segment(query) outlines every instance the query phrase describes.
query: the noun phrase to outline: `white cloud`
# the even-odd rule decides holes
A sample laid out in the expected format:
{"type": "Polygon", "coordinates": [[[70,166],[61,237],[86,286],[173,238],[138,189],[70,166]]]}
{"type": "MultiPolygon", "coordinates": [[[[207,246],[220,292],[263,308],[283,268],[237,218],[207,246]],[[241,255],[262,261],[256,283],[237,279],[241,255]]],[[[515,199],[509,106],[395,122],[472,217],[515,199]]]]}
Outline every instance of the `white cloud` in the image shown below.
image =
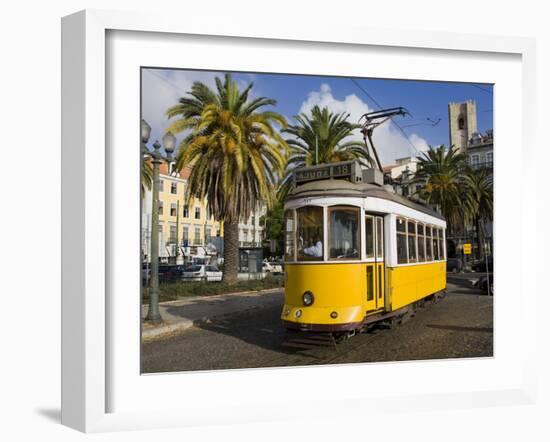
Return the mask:
{"type": "MultiPolygon", "coordinates": [[[[161,140],[165,129],[171,122],[165,115],[166,110],[170,107],[178,103],[179,98],[185,96],[187,92],[191,90],[193,82],[200,81],[206,84],[211,88],[215,88],[215,74],[208,72],[173,70],[166,70],[144,69],[142,73],[142,116],[152,127],[151,141],[161,140]]],[[[178,142],[182,137],[181,133],[178,137],[178,142]]]]}
{"type": "MultiPolygon", "coordinates": [[[[186,96],[195,81],[200,81],[204,83],[212,89],[216,91],[215,76],[223,76],[223,73],[185,70],[176,70],[144,69],[142,75],[142,117],[152,126],[151,141],[161,140],[165,130],[173,120],[168,120],[165,114],[168,108],[178,103],[179,98],[186,96]]],[[[245,79],[238,79],[238,85],[241,90],[248,86],[249,82],[257,78],[252,74],[247,74],[245,79]]],[[[253,99],[258,96],[259,92],[256,87],[249,95],[249,99],[253,99]]],[[[184,133],[177,135],[178,142],[184,137],[184,133]]]]}
{"type": "MultiPolygon", "coordinates": [[[[418,151],[427,150],[429,146],[425,140],[416,134],[411,134],[409,137],[410,143],[404,135],[399,130],[396,126],[388,121],[374,130],[373,135],[374,143],[383,165],[392,164],[396,158],[400,158],[418,155],[411,145],[411,142],[418,151]]],[[[300,109],[300,113],[309,113],[316,104],[322,108],[326,106],[333,112],[338,113],[346,112],[350,114],[349,118],[351,122],[358,122],[361,116],[368,112],[376,110],[371,108],[367,104],[354,94],[348,95],[342,100],[336,99],[333,95],[329,84],[323,83],[320,87],[320,91],[313,91],[308,94],[307,100],[303,102],[300,109]]],[[[357,138],[362,140],[362,136],[357,130],[357,138]]]]}

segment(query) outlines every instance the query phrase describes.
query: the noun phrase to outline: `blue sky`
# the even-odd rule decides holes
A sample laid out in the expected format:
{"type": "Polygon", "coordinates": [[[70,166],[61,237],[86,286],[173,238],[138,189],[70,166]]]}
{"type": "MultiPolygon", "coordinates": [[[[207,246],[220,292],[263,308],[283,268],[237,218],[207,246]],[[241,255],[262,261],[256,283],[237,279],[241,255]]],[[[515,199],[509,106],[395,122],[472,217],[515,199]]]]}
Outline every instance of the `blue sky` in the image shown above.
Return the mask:
{"type": "MultiPolygon", "coordinates": [[[[374,142],[384,165],[393,163],[394,159],[414,155],[430,146],[449,144],[448,123],[448,103],[474,100],[477,106],[478,130],[482,132],[493,127],[493,85],[482,84],[357,78],[275,74],[247,73],[232,73],[242,88],[253,80],[253,96],[264,96],[277,99],[276,111],[286,116],[290,123],[294,123],[293,116],[301,112],[308,112],[314,105],[327,106],[333,111],[350,113],[350,121],[356,121],[365,112],[386,108],[404,106],[413,116],[395,117],[395,121],[400,125],[407,137],[393,124],[388,122],[374,131],[374,142]],[[430,121],[435,122],[440,119],[439,123],[433,126],[430,121]]],[[[223,76],[222,72],[143,68],[142,73],[142,115],[152,127],[152,139],[161,139],[163,131],[169,123],[163,112],[188,91],[194,81],[201,81],[214,88],[214,76],[223,76]]]]}

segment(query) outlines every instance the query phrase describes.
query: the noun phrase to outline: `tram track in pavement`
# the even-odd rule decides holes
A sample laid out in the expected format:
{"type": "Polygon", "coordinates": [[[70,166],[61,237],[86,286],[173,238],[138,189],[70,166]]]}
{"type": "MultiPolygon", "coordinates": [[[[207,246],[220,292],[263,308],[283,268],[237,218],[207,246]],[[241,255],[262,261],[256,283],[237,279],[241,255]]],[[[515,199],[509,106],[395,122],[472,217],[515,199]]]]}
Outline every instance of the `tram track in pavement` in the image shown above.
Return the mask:
{"type": "Polygon", "coordinates": [[[290,332],[287,336],[279,318],[280,306],[270,306],[265,309],[231,315],[200,325],[167,339],[144,344],[142,352],[143,373],[226,369],[284,367],[375,362],[489,356],[493,355],[492,338],[492,298],[473,291],[450,285],[452,295],[435,304],[429,304],[417,310],[416,315],[402,324],[389,327],[380,325],[343,341],[335,346],[328,334],[317,334],[305,332],[290,332]]]}
{"type": "MultiPolygon", "coordinates": [[[[277,361],[281,361],[281,365],[295,366],[298,365],[315,365],[336,364],[341,360],[343,360],[351,354],[362,350],[366,347],[384,338],[389,333],[397,327],[402,327],[401,323],[390,326],[384,325],[374,325],[370,328],[346,339],[343,342],[335,344],[329,334],[300,334],[300,332],[293,332],[290,339],[285,339],[280,347],[299,344],[303,346],[305,352],[299,352],[290,357],[286,354],[274,359],[269,359],[269,365],[273,365],[277,361]],[[319,346],[321,342],[326,345],[319,346]],[[308,354],[307,351],[308,351],[314,354],[308,354]],[[318,354],[320,350],[323,354],[318,354]],[[309,361],[304,360],[306,357],[309,361]],[[322,341],[320,337],[324,338],[322,341]]],[[[428,310],[436,304],[428,303],[417,309],[415,315],[406,321],[414,321],[416,314],[420,311],[428,310]]]]}
{"type": "Polygon", "coordinates": [[[275,358],[266,358],[263,363],[272,366],[320,365],[338,363],[338,360],[343,358],[353,352],[363,348],[382,338],[385,334],[391,330],[384,327],[377,326],[367,331],[359,333],[354,336],[347,338],[342,342],[335,344],[330,335],[324,334],[315,334],[301,335],[297,332],[290,338],[286,337],[281,345],[281,349],[286,353],[275,358]],[[293,351],[291,350],[301,347],[301,350],[293,351]]]}

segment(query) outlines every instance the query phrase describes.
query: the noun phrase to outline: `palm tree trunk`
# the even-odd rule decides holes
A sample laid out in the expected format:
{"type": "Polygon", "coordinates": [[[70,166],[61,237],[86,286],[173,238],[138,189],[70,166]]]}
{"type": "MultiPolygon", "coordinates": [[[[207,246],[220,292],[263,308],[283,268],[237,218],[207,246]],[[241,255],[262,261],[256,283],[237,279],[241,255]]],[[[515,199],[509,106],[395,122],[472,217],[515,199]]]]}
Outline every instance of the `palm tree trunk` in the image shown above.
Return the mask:
{"type": "Polygon", "coordinates": [[[477,238],[479,261],[483,258],[484,254],[483,245],[483,241],[481,229],[481,221],[480,217],[476,217],[476,222],[477,238]]]}
{"type": "Polygon", "coordinates": [[[223,282],[229,284],[235,284],[238,279],[238,265],[239,261],[238,238],[239,230],[238,225],[238,221],[224,221],[224,263],[223,282]]]}

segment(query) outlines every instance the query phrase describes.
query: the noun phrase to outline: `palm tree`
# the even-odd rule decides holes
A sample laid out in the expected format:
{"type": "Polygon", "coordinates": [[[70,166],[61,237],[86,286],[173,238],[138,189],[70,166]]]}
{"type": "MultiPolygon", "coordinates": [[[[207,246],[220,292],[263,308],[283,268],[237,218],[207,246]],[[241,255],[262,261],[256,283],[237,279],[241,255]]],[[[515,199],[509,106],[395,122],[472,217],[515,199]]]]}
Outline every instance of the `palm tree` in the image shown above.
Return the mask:
{"type": "Polygon", "coordinates": [[[482,258],[484,232],[482,227],[484,223],[493,219],[493,185],[492,176],[484,169],[468,169],[464,177],[465,190],[463,203],[466,221],[471,225],[475,226],[477,234],[478,250],[478,258],[482,258]]]}
{"type": "Polygon", "coordinates": [[[448,149],[443,145],[436,148],[430,147],[429,150],[421,153],[413,182],[420,183],[422,187],[417,193],[427,203],[437,206],[449,224],[450,228],[460,229],[464,226],[463,221],[462,207],[464,188],[464,175],[467,168],[466,156],[453,148],[448,149]]]}
{"type": "Polygon", "coordinates": [[[287,167],[287,173],[281,185],[280,196],[284,196],[288,190],[289,178],[294,168],[320,164],[337,162],[355,159],[360,159],[367,164],[371,164],[371,159],[365,147],[364,143],[356,139],[348,139],[354,135],[354,130],[362,126],[348,122],[350,114],[340,113],[336,114],[331,112],[327,106],[322,109],[318,106],[314,106],[309,115],[302,113],[294,117],[298,124],[290,126],[283,131],[294,137],[286,140],[291,149],[287,167]]]}
{"type": "Polygon", "coordinates": [[[274,111],[259,111],[263,107],[276,104],[275,100],[263,97],[248,100],[252,82],[241,92],[230,74],[226,74],[223,81],[216,77],[216,92],[200,81],[194,83],[187,97],[180,98],[178,104],[168,109],[167,118],[179,117],[166,130],[174,133],[189,131],[180,143],[176,158],[176,169],[180,170],[188,165],[191,169],[185,197],[188,202],[194,197],[201,199],[206,198],[215,218],[223,222],[224,234],[224,282],[231,284],[237,282],[238,260],[238,222],[247,218],[263,204],[270,208],[275,200],[274,190],[284,171],[286,164],[288,146],[273,124],[286,128],[286,119],[274,111]]]}
{"type": "Polygon", "coordinates": [[[152,186],[152,178],[153,174],[152,165],[148,162],[146,160],[142,160],[141,165],[141,196],[144,196],[146,190],[150,190],[152,186]]]}

